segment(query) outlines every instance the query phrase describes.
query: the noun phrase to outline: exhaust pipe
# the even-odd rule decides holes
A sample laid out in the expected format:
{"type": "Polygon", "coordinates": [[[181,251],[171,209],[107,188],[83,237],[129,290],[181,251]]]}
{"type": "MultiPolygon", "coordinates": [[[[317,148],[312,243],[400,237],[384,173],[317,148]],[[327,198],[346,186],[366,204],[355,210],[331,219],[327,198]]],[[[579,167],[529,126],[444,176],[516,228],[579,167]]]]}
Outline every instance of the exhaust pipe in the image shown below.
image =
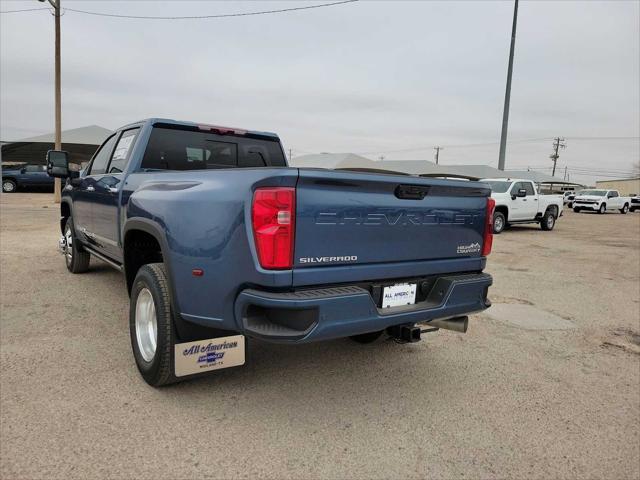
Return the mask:
{"type": "Polygon", "coordinates": [[[461,316],[448,319],[433,320],[427,323],[427,325],[448,330],[450,330],[462,333],[466,333],[468,326],[468,316],[461,316]]]}

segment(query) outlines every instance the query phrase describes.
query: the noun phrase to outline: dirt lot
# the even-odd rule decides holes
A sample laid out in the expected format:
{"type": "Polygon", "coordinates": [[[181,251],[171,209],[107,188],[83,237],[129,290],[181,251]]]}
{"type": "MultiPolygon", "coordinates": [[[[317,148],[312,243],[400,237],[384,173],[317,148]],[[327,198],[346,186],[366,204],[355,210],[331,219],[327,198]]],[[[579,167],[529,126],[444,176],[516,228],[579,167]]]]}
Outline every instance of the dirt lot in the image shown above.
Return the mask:
{"type": "Polygon", "coordinates": [[[490,293],[496,308],[473,317],[467,335],[441,331],[416,344],[401,345],[385,340],[365,347],[345,340],[298,347],[251,343],[247,367],[155,391],[139,378],[130,351],[128,328],[128,299],[121,275],[95,259],[90,274],[70,275],[56,249],[58,211],[49,194],[1,195],[1,380],[0,478],[219,478],[242,477],[295,478],[533,478],[640,478],[640,213],[599,215],[566,213],[553,232],[543,232],[536,226],[515,227],[496,238],[488,270],[495,278],[490,293]]]}

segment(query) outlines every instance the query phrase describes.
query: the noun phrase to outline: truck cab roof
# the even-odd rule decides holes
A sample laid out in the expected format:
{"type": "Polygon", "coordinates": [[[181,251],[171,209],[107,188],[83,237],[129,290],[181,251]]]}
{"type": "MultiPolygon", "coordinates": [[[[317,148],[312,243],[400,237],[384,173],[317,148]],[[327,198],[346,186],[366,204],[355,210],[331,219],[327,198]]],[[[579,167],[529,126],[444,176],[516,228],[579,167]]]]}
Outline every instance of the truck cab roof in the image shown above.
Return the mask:
{"type": "Polygon", "coordinates": [[[185,121],[163,118],[159,118],[153,117],[130,123],[117,129],[118,130],[122,130],[134,127],[138,127],[147,124],[153,126],[159,124],[181,126],[195,128],[215,130],[238,134],[249,134],[253,136],[266,137],[275,140],[279,140],[279,136],[275,133],[271,132],[254,130],[250,130],[233,127],[214,125],[203,123],[198,123],[190,121],[185,121]]]}

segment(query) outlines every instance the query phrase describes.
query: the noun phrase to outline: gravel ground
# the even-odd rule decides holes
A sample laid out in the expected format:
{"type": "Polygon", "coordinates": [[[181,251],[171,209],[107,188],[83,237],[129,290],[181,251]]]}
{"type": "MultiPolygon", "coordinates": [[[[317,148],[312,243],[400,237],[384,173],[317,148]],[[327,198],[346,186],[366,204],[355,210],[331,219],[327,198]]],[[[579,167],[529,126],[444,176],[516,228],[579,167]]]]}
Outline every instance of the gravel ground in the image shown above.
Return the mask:
{"type": "Polygon", "coordinates": [[[496,237],[488,269],[495,279],[489,295],[498,308],[473,317],[467,335],[441,331],[416,344],[400,345],[385,340],[365,347],[345,340],[302,346],[282,346],[251,342],[247,366],[159,390],[147,386],[137,373],[130,351],[128,328],[128,299],[122,276],[95,259],[90,274],[70,275],[56,249],[58,211],[49,194],[5,194],[1,195],[0,476],[4,478],[392,478],[640,478],[640,213],[596,215],[566,212],[553,232],[543,232],[536,226],[518,226],[496,237]]]}

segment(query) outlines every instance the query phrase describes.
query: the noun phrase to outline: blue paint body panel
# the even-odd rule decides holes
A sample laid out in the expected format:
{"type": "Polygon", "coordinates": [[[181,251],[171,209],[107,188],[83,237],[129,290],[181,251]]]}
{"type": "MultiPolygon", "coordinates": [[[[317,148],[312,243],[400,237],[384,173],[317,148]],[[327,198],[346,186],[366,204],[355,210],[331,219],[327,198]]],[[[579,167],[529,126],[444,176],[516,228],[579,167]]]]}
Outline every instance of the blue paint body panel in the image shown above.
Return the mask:
{"type": "MultiPolygon", "coordinates": [[[[296,338],[262,335],[266,340],[306,342],[358,334],[398,324],[460,315],[485,308],[489,276],[451,286],[451,299],[439,305],[429,303],[382,313],[366,289],[350,295],[322,298],[316,302],[284,300],[276,295],[331,286],[435,276],[449,277],[460,273],[479,275],[487,261],[481,254],[488,190],[484,184],[384,174],[275,167],[179,171],[145,171],[140,167],[154,124],[197,125],[161,119],[150,119],[123,127],[115,133],[138,128],[126,167],[122,173],[93,175],[82,173],[75,186],[68,184],[63,191],[63,201],[72,211],[77,235],[81,242],[117,263],[124,262],[125,235],[140,228],[154,236],[162,248],[163,259],[170,277],[173,307],[184,321],[261,337],[260,333],[247,325],[257,318],[287,317],[287,310],[302,310],[304,319],[318,318],[312,332],[296,338]],[[251,224],[251,207],[254,190],[263,187],[296,187],[296,218],[294,264],[292,270],[265,270],[259,265],[251,224]],[[423,199],[399,198],[398,187],[406,184],[426,192],[423,199]],[[204,276],[193,276],[192,269],[203,269],[204,276]],[[478,245],[461,253],[459,246],[478,245]],[[330,257],[349,257],[349,261],[334,260],[330,257]]],[[[251,132],[277,140],[275,133],[251,132]]]]}

